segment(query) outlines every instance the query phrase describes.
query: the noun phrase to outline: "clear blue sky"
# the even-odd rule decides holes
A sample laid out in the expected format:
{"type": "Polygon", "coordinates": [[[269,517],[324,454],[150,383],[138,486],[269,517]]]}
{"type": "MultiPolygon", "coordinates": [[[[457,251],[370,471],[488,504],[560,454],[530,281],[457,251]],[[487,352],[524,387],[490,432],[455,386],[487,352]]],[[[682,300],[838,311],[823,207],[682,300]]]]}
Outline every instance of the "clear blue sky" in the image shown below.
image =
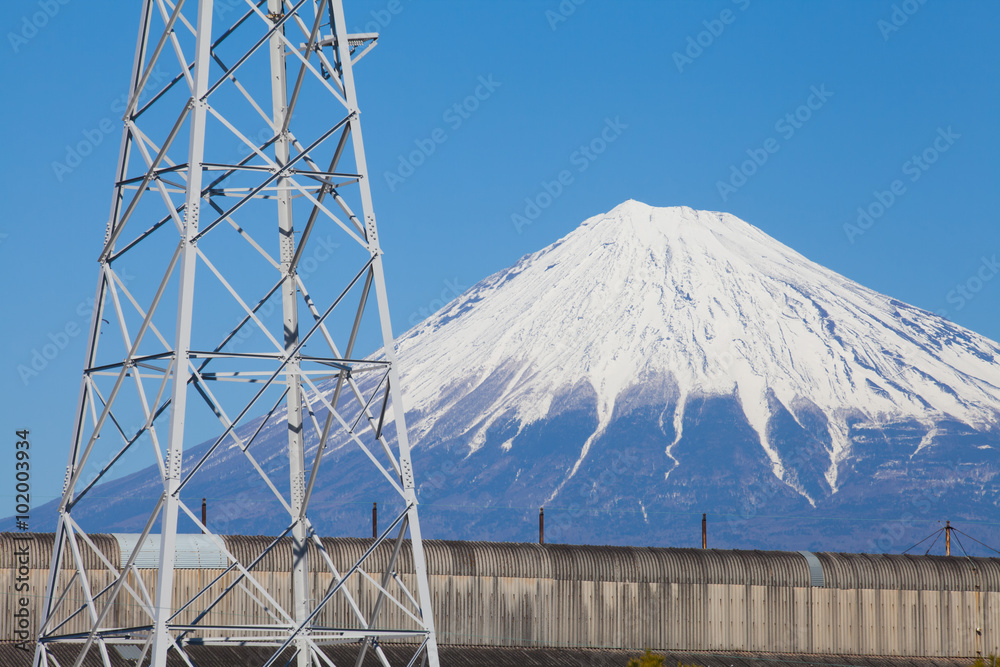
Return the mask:
{"type": "MultiPolygon", "coordinates": [[[[347,22],[361,31],[378,28],[381,43],[358,67],[358,82],[396,333],[476,281],[565,235],[587,217],[608,210],[625,199],[732,212],[817,262],[876,290],[946,316],[993,339],[1000,339],[1000,281],[990,263],[1000,249],[997,205],[1000,99],[1000,3],[984,0],[765,1],[669,2],[550,0],[524,1],[346,0],[347,22]],[[526,198],[544,205],[526,226],[511,219],[526,214],[526,198]],[[559,195],[547,200],[544,188],[566,170],[559,195]],[[850,233],[860,206],[878,215],[850,233]]],[[[0,221],[0,276],[5,287],[0,378],[4,451],[12,456],[15,429],[30,428],[36,448],[35,505],[57,494],[61,485],[84,352],[84,335],[59,335],[88,325],[86,300],[92,297],[119,142],[120,96],[128,85],[139,2],[92,3],[81,0],[8,0],[0,25],[4,132],[3,211],[0,221]],[[24,382],[16,369],[54,338],[66,345],[39,375],[24,382]],[[97,144],[74,170],[53,167],[81,140],[97,144]]],[[[13,499],[2,491],[0,515],[11,515],[13,499]]],[[[12,478],[13,460],[0,472],[0,479],[12,478]]]]}

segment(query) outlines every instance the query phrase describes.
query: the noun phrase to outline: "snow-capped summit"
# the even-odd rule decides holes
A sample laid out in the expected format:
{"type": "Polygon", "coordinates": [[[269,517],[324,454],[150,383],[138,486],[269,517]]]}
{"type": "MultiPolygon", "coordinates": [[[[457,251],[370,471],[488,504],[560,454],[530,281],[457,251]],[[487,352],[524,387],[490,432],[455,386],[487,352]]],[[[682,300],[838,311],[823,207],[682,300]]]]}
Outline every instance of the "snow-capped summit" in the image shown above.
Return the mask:
{"type": "MultiPolygon", "coordinates": [[[[684,434],[684,418],[690,396],[735,396],[775,475],[815,502],[803,480],[786,470],[784,457],[768,435],[773,419],[784,411],[800,422],[801,412],[825,421],[823,475],[828,492],[837,491],[840,465],[851,457],[851,424],[917,420],[928,427],[916,449],[932,446],[938,420],[956,420],[985,431],[995,427],[1000,410],[1000,346],[939,317],[877,293],[820,266],[733,215],[680,207],[656,208],[630,199],[606,214],[592,217],[564,238],[483,281],[399,339],[399,351],[405,371],[407,407],[422,416],[411,424],[418,442],[430,447],[456,439],[467,441],[470,454],[488,445],[516,448],[518,435],[532,424],[551,418],[556,397],[585,387],[595,395],[596,425],[579,447],[569,472],[576,471],[613,420],[617,404],[658,376],[673,386],[677,398],[659,420],[672,422],[674,432],[662,451],[671,466],[684,464],[673,455],[684,434]],[[466,413],[471,400],[476,413],[445,437],[426,437],[457,408],[466,413]],[[503,443],[490,442],[489,434],[499,421],[518,423],[503,443]],[[440,384],[452,385],[442,396],[440,384]]],[[[554,501],[565,477],[548,494],[554,501]]]]}

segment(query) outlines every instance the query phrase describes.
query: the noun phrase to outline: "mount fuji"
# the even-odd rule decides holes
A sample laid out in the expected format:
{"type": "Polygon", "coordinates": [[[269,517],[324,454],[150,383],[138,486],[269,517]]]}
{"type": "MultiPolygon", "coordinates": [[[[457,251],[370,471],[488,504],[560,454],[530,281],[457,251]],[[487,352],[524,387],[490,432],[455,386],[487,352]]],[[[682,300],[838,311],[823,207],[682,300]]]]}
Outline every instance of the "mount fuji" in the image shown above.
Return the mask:
{"type": "MultiPolygon", "coordinates": [[[[877,293],[816,264],[732,215],[681,208],[656,208],[629,200],[606,214],[591,218],[563,239],[483,281],[399,339],[413,437],[434,461],[447,452],[455,469],[440,498],[451,504],[473,501],[574,508],[548,513],[557,537],[644,542],[670,541],[686,511],[720,514],[725,541],[735,544],[840,545],[845,537],[853,548],[904,549],[902,529],[931,532],[926,522],[944,518],[992,519],[1000,497],[996,479],[1000,450],[1000,345],[935,315],[877,293]],[[812,515],[814,521],[764,521],[763,515],[812,515]]],[[[697,531],[687,529],[687,541],[696,542],[697,531]]]]}
{"type": "MultiPolygon", "coordinates": [[[[988,542],[1000,536],[994,520],[1000,501],[1000,345],[929,312],[900,302],[818,265],[731,214],[627,203],[589,219],[565,237],[477,284],[396,340],[425,537],[481,540],[534,540],[538,508],[545,506],[546,541],[674,546],[700,546],[700,514],[708,513],[710,547],[901,551],[949,519],[988,542]]],[[[236,452],[232,466],[198,496],[242,498],[213,511],[225,517],[227,532],[281,532],[248,497],[236,452]]],[[[313,504],[328,520],[355,521],[362,535],[370,502],[383,500],[366,484],[332,477],[315,494],[313,504]]],[[[126,497],[159,492],[148,472],[106,483],[107,512],[93,518],[116,530],[135,530],[126,497]]],[[[324,458],[324,470],[345,469],[360,453],[338,446],[324,458]]],[[[285,445],[283,424],[269,425],[260,451],[285,445]]],[[[287,479],[287,460],[258,454],[276,479],[287,479]]]]}

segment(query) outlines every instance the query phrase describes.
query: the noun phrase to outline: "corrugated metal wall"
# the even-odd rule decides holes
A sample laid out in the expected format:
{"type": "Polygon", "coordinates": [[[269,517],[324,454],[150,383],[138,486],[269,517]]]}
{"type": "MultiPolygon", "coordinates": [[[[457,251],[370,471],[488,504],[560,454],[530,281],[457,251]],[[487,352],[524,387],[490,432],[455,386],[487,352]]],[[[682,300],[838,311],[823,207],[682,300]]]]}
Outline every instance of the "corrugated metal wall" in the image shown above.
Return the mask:
{"type": "MultiPolygon", "coordinates": [[[[425,547],[437,630],[441,643],[493,646],[551,646],[678,650],[747,651],[953,657],[995,651],[1000,643],[1000,560],[913,556],[818,553],[824,586],[813,586],[807,557],[800,553],[427,541],[425,547]]],[[[290,543],[286,539],[253,570],[271,595],[281,604],[290,604],[290,543]]],[[[0,579],[7,611],[0,616],[0,638],[10,639],[17,570],[14,555],[19,536],[0,534],[0,579]]],[[[248,591],[238,590],[206,616],[203,622],[266,621],[248,591]]],[[[51,535],[30,537],[30,588],[35,602],[42,596],[52,541],[51,535]]],[[[343,572],[370,546],[370,539],[324,539],[324,545],[333,563],[343,572]]],[[[177,587],[180,595],[192,595],[223,572],[216,568],[178,570],[177,587]]],[[[247,564],[261,553],[270,538],[227,536],[226,547],[247,564]]],[[[363,611],[371,609],[378,590],[365,579],[354,578],[349,588],[363,611]]],[[[114,624],[145,622],[137,605],[122,603],[114,611],[114,624]]],[[[119,542],[110,536],[98,536],[94,542],[117,568],[121,561],[119,542]]],[[[85,549],[84,559],[91,571],[91,586],[98,589],[109,580],[96,557],[85,549]]],[[[402,611],[386,605],[382,625],[401,628],[414,627],[402,611]]],[[[370,556],[368,572],[378,580],[390,553],[387,545],[370,556]]],[[[319,625],[333,624],[350,614],[345,602],[324,610],[319,625]]],[[[313,573],[313,595],[319,598],[332,582],[331,574],[313,573]]],[[[236,576],[229,572],[211,590],[222,591],[236,576]]],[[[399,574],[408,587],[414,585],[413,573],[401,566],[399,574]]],[[[153,591],[154,570],[141,570],[147,589],[153,591]]],[[[405,544],[402,563],[410,562],[405,544]]],[[[317,571],[320,555],[313,549],[317,571]]],[[[194,618],[193,608],[182,621],[194,618]]]]}
{"type": "MultiPolygon", "coordinates": [[[[21,608],[22,598],[27,601],[31,609],[29,631],[33,636],[37,631],[38,612],[46,586],[54,539],[53,534],[22,534],[0,533],[0,591],[3,597],[0,613],[0,641],[15,641],[19,639],[15,631],[18,620],[15,615],[21,608]],[[23,587],[22,579],[26,579],[27,586],[23,587]],[[26,564],[28,572],[23,571],[26,564]]],[[[85,566],[91,574],[89,582],[93,590],[102,590],[110,581],[110,575],[98,555],[85,543],[80,543],[79,554],[85,566]]],[[[119,558],[119,544],[111,535],[97,535],[90,537],[97,548],[116,565],[119,558]]],[[[66,595],[66,599],[74,603],[74,608],[84,602],[80,581],[75,580],[66,595]]],[[[69,550],[63,554],[62,564],[64,569],[74,567],[74,555],[69,550]]],[[[117,623],[120,617],[119,608],[113,610],[111,622],[117,623]]],[[[72,622],[66,627],[74,627],[72,622]]]]}

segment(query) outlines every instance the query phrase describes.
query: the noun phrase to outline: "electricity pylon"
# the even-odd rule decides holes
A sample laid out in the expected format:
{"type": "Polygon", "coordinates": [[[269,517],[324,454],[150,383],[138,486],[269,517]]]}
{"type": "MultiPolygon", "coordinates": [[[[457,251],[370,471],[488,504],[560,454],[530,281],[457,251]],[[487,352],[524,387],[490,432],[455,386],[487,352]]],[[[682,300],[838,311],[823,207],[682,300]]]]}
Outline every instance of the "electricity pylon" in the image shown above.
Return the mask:
{"type": "Polygon", "coordinates": [[[439,665],[412,469],[355,86],[354,67],[377,43],[377,34],[348,34],[341,0],[143,0],[112,205],[99,258],[98,284],[34,665],[63,667],[54,655],[70,651],[77,665],[95,654],[109,667],[111,650],[127,651],[138,663],[164,667],[168,656],[196,666],[188,647],[218,644],[266,647],[271,655],[264,664],[334,665],[322,649],[331,643],[356,647],[358,666],[369,656],[389,666],[382,642],[393,641],[412,648],[412,664],[439,665]],[[333,445],[361,450],[368,469],[336,470],[325,474],[354,479],[370,474],[398,497],[401,509],[355,563],[338,566],[324,549],[309,512],[324,453],[333,445]],[[228,550],[224,541],[202,522],[187,491],[193,479],[222,475],[233,452],[247,461],[287,518],[285,531],[252,561],[228,550]],[[101,505],[98,483],[152,465],[159,471],[157,499],[140,509],[145,522],[134,550],[113,563],[97,547],[85,508],[101,505]],[[176,582],[175,561],[179,520],[208,538],[225,557],[227,568],[189,590],[176,582]],[[261,432],[277,425],[287,430],[288,481],[273,479],[255,455],[261,432]],[[292,549],[289,595],[279,595],[254,568],[288,536],[292,549]],[[140,546],[159,534],[157,569],[136,567],[140,546]],[[311,251],[321,239],[337,255],[318,271],[311,251]],[[403,553],[412,555],[411,576],[397,574],[403,553]],[[375,352],[361,359],[354,353],[368,336],[375,352]],[[184,456],[185,446],[204,441],[196,456],[184,456]],[[372,553],[387,554],[372,572],[372,553]]]}

